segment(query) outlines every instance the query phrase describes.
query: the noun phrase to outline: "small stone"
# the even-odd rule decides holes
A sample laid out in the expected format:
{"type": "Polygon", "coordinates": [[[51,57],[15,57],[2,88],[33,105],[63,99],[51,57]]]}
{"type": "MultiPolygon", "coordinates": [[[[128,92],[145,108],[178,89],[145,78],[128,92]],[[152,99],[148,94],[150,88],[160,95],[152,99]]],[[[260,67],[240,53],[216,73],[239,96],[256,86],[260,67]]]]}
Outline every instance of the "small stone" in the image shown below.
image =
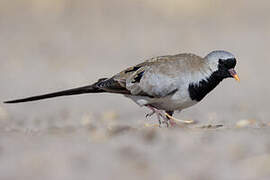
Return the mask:
{"type": "Polygon", "coordinates": [[[102,114],[102,119],[105,120],[114,120],[118,118],[119,116],[115,111],[111,110],[109,111],[107,111],[102,114]]]}
{"type": "Polygon", "coordinates": [[[112,136],[113,136],[125,133],[126,132],[130,132],[128,131],[134,130],[134,129],[128,126],[113,126],[115,127],[111,127],[108,132],[109,132],[109,135],[112,136]]]}
{"type": "Polygon", "coordinates": [[[81,125],[86,126],[90,124],[91,124],[91,123],[93,119],[93,115],[90,113],[86,113],[88,114],[84,114],[81,119],[81,125]]]}
{"type": "Polygon", "coordinates": [[[154,141],[156,139],[157,135],[157,131],[154,129],[148,129],[144,131],[143,130],[143,134],[142,132],[145,141],[150,142],[154,141]]]}
{"type": "Polygon", "coordinates": [[[108,138],[107,134],[106,133],[103,129],[98,129],[94,131],[91,131],[90,136],[90,140],[94,142],[103,142],[107,140],[108,138]]]}
{"type": "Polygon", "coordinates": [[[4,120],[8,119],[8,114],[6,110],[2,107],[0,105],[0,120],[4,120]]]}
{"type": "Polygon", "coordinates": [[[241,120],[236,123],[236,127],[241,128],[242,127],[246,127],[255,123],[257,121],[250,119],[245,119],[241,120]]]}
{"type": "Polygon", "coordinates": [[[214,125],[210,124],[208,125],[204,125],[197,128],[208,129],[217,129],[222,127],[225,125],[220,124],[214,125]]]}
{"type": "Polygon", "coordinates": [[[144,127],[150,128],[155,127],[159,127],[159,124],[156,124],[144,123],[144,127]]]}

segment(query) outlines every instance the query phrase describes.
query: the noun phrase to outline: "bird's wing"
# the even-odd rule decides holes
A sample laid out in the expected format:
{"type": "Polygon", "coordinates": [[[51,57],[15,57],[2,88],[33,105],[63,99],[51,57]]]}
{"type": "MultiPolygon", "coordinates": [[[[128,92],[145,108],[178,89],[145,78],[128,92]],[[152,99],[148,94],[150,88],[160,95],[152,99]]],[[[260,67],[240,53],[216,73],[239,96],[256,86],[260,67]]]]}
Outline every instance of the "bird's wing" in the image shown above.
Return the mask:
{"type": "Polygon", "coordinates": [[[141,96],[156,97],[164,97],[172,94],[177,91],[181,82],[186,75],[191,72],[196,70],[200,67],[203,62],[201,57],[191,54],[179,54],[175,55],[161,56],[149,59],[143,62],[132,67],[126,69],[117,74],[111,78],[105,80],[100,82],[97,86],[104,91],[116,93],[135,95],[141,96]]]}
{"type": "MultiPolygon", "coordinates": [[[[133,83],[139,82],[140,78],[142,77],[144,73],[144,68],[147,66],[144,66],[148,63],[142,63],[135,66],[128,68],[112,77],[107,79],[105,79],[97,83],[97,86],[98,88],[107,92],[114,93],[127,94],[131,95],[133,94],[131,90],[128,88],[127,87],[127,82],[130,81],[135,82],[133,83]]],[[[139,95],[146,95],[148,94],[142,93],[139,95]]]]}
{"type": "Polygon", "coordinates": [[[114,76],[113,77],[102,82],[98,86],[99,88],[109,92],[135,95],[153,97],[162,97],[173,94],[177,89],[178,84],[177,83],[177,79],[179,74],[184,73],[180,70],[186,67],[185,62],[181,62],[182,58],[181,53],[180,55],[168,56],[161,56],[147,60],[144,62],[124,70],[114,76]]]}

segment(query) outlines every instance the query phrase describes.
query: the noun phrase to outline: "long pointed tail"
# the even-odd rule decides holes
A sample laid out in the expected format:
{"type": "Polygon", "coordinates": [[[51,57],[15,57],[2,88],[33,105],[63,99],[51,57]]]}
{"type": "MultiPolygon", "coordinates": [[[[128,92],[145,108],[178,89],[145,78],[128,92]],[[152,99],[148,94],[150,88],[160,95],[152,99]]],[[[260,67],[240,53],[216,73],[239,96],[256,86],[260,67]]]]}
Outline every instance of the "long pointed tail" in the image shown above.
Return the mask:
{"type": "Polygon", "coordinates": [[[96,86],[99,82],[105,79],[106,78],[102,79],[101,79],[97,82],[91,85],[67,90],[57,92],[46,94],[30,97],[8,101],[3,102],[6,103],[20,103],[24,102],[40,100],[44,99],[57,97],[62,96],[76,95],[80,94],[89,93],[98,93],[105,92],[104,90],[100,89],[96,86]]]}

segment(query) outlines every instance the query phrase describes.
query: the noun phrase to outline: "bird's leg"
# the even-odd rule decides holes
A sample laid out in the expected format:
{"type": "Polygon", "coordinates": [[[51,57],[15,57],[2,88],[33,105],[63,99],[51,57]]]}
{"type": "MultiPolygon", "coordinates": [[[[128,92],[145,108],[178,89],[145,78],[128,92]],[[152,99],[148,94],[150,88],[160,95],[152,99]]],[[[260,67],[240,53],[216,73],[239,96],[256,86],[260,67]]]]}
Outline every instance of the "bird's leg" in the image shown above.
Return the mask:
{"type": "Polygon", "coordinates": [[[153,115],[154,114],[158,115],[157,116],[158,121],[159,123],[159,127],[161,127],[162,123],[166,124],[166,125],[168,128],[170,124],[172,127],[176,125],[178,121],[180,123],[190,124],[195,122],[192,120],[183,120],[177,119],[172,116],[174,112],[172,111],[167,111],[163,112],[162,110],[157,109],[150,105],[145,106],[147,107],[153,112],[151,112],[145,116],[148,117],[149,117],[153,115]],[[161,122],[161,117],[164,120],[162,121],[161,122]]]}
{"type": "Polygon", "coordinates": [[[160,116],[157,112],[156,114],[158,119],[159,125],[160,128],[162,123],[161,122],[160,116]]]}
{"type": "Polygon", "coordinates": [[[171,116],[168,112],[165,112],[165,116],[170,120],[170,124],[172,120],[173,122],[174,120],[174,123],[178,122],[187,124],[191,124],[195,122],[192,120],[183,120],[177,119],[173,117],[172,118],[172,114],[171,116]]]}
{"type": "Polygon", "coordinates": [[[145,106],[152,110],[153,111],[145,116],[148,117],[149,117],[153,115],[154,114],[156,114],[159,124],[159,126],[160,128],[162,123],[166,123],[167,127],[170,125],[168,124],[167,120],[165,120],[162,122],[161,123],[161,118],[160,118],[161,116],[164,120],[163,116],[163,112],[162,111],[155,108],[150,105],[145,106]]]}
{"type": "Polygon", "coordinates": [[[155,115],[155,111],[154,108],[149,105],[145,106],[148,107],[152,112],[146,114],[146,118],[151,117],[154,113],[155,115]]]}

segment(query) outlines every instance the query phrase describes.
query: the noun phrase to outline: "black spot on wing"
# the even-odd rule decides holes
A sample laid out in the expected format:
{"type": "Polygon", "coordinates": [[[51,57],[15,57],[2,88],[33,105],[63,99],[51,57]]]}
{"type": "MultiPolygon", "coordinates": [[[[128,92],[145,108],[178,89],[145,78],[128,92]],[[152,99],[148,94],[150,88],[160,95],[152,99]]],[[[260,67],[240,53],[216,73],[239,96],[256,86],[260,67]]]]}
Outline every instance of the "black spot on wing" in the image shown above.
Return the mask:
{"type": "Polygon", "coordinates": [[[143,71],[139,73],[138,73],[132,82],[133,83],[139,83],[144,73],[144,71],[143,71]]]}
{"type": "Polygon", "coordinates": [[[108,79],[106,79],[102,81],[98,82],[96,86],[101,89],[107,92],[116,93],[126,94],[130,94],[129,89],[128,91],[125,87],[121,86],[121,84],[117,81],[116,81],[112,78],[108,79]]]}
{"type": "Polygon", "coordinates": [[[140,66],[135,66],[131,68],[126,70],[125,73],[133,72],[136,71],[142,67],[140,66]]]}
{"type": "Polygon", "coordinates": [[[178,89],[174,89],[174,90],[170,92],[165,96],[169,96],[175,94],[176,91],[178,91],[178,89]]]}

